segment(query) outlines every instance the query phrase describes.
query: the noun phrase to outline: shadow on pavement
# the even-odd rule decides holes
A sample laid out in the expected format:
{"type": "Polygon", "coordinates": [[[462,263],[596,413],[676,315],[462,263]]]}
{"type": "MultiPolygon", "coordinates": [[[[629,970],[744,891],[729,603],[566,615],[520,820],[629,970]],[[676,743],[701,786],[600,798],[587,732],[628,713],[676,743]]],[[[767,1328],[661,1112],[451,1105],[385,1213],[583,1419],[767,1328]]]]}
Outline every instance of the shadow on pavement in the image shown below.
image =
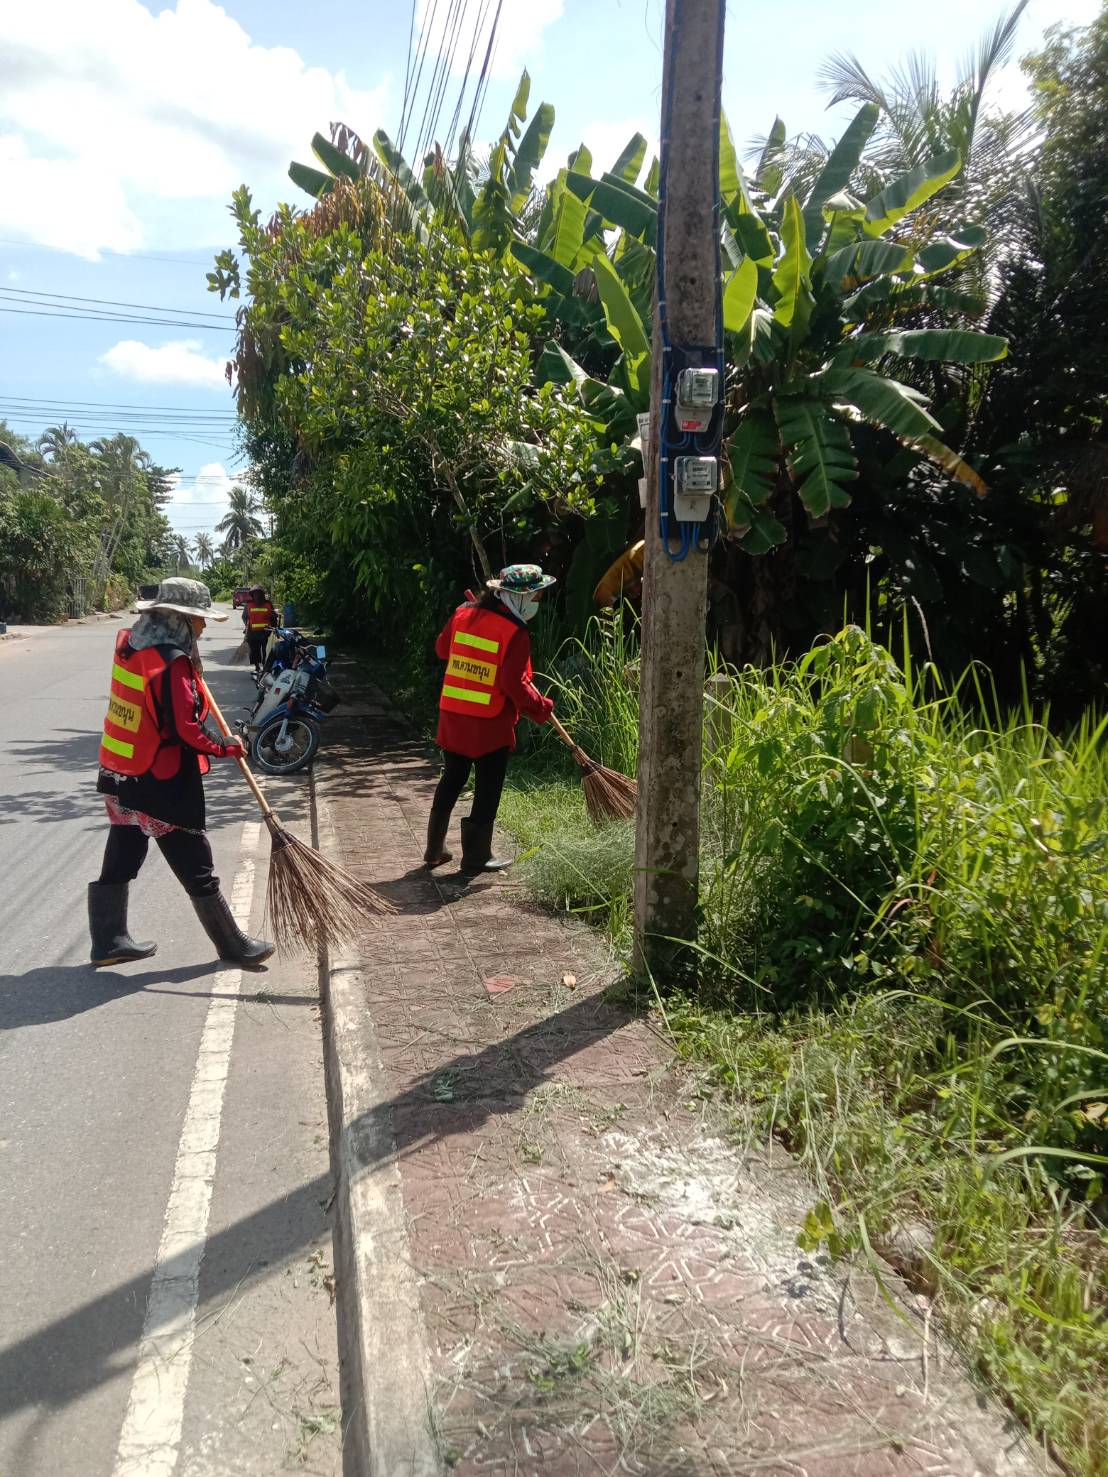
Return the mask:
{"type": "MultiPolygon", "coordinates": [[[[50,965],[18,974],[0,975],[0,1031],[66,1020],[125,996],[167,983],[182,983],[211,974],[219,965],[211,960],[198,964],[126,975],[114,970],[97,969],[89,964],[68,966],[50,965]]],[[[207,998],[202,992],[196,998],[207,998]]]]}
{"type": "MultiPolygon", "coordinates": [[[[486,1119],[520,1110],[531,1092],[548,1080],[552,1068],[632,1020],[632,1012],[593,995],[573,1002],[570,1006],[483,1050],[459,1055],[414,1082],[411,1087],[350,1125],[350,1137],[363,1144],[380,1144],[383,1158],[393,1146],[400,1155],[459,1133],[468,1133],[486,1119]],[[449,1083],[453,1101],[442,1101],[442,1083],[449,1083]]],[[[141,1330],[152,1269],[0,1351],[0,1418],[30,1406],[59,1409],[118,1374],[130,1364],[141,1330]]],[[[319,1234],[332,1196],[331,1176],[320,1176],[208,1239],[201,1277],[201,1308],[295,1256],[319,1234]]],[[[136,985],[144,976],[133,976],[115,985],[136,985]]],[[[172,1260],[165,1269],[172,1276],[172,1260]]]]}

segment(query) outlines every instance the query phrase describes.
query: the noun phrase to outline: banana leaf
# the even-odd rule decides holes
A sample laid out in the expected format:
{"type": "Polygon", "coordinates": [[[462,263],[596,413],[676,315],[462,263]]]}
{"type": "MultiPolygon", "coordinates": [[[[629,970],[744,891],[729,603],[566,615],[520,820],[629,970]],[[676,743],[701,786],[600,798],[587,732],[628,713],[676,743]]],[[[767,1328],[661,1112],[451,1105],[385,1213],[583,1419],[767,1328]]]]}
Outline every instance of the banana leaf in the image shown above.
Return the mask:
{"type": "Polygon", "coordinates": [[[826,203],[846,189],[861,159],[865,147],[876,127],[880,114],[877,104],[863,105],[829,155],[805,202],[804,217],[808,249],[816,252],[825,228],[823,211],[826,203]]]}
{"type": "Polygon", "coordinates": [[[354,181],[364,178],[365,170],[329,140],[317,132],[312,138],[312,149],[318,159],[335,177],[345,177],[354,181]]]}
{"type": "Polygon", "coordinates": [[[958,174],[962,166],[961,155],[956,151],[948,151],[924,162],[889,185],[867,203],[865,230],[869,236],[876,238],[884,235],[904,217],[918,208],[942,189],[958,174]]]}
{"type": "Polygon", "coordinates": [[[636,132],[626,145],[613,166],[611,173],[632,186],[637,182],[645,157],[647,141],[641,133],[636,132]]]}
{"type": "Polygon", "coordinates": [[[857,479],[859,472],[848,428],[818,400],[783,396],[774,404],[782,440],[788,449],[788,461],[801,500],[812,517],[822,517],[833,507],[846,507],[851,499],[843,484],[857,479]]]}
{"type": "Polygon", "coordinates": [[[907,330],[882,333],[862,333],[846,340],[834,356],[832,363],[872,363],[887,354],[938,363],[977,364],[997,361],[1007,356],[1008,342],[1002,337],[968,330],[950,329],[946,330],[907,330]]]}
{"type": "Polygon", "coordinates": [[[756,263],[748,257],[743,259],[736,270],[729,277],[723,290],[722,308],[724,329],[729,332],[739,333],[746,324],[754,305],[758,284],[758,271],[756,263]]]}
{"type": "Polygon", "coordinates": [[[807,249],[803,218],[795,196],[790,195],[784,206],[781,236],[783,250],[773,275],[773,283],[777,293],[774,315],[775,320],[790,331],[794,343],[804,337],[814,306],[811,284],[811,259],[807,249]]]}
{"type": "Polygon", "coordinates": [[[332,191],[335,181],[333,177],[314,168],[294,161],[289,165],[288,174],[294,184],[316,199],[321,199],[332,191]]]}

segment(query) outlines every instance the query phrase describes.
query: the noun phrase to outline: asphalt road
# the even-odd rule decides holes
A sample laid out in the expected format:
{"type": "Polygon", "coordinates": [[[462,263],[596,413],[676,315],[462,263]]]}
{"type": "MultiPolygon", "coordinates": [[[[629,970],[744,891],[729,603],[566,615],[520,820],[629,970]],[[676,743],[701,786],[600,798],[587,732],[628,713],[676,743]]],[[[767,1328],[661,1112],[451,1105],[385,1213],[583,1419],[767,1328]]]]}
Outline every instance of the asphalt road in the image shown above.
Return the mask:
{"type": "MultiPolygon", "coordinates": [[[[131,934],[159,941],[155,959],[101,971],[89,968],[85,884],[97,877],[108,824],[94,780],[116,622],[102,621],[18,633],[0,644],[0,1377],[0,1477],[231,1477],[291,1470],[332,1474],[341,1468],[328,1206],[331,1192],[315,960],[276,962],[260,973],[221,969],[187,899],[154,845],[131,895],[131,934]]],[[[260,931],[268,846],[238,772],[227,762],[208,776],[208,824],[224,891],[250,909],[251,927],[260,931]]],[[[253,692],[247,671],[225,665],[240,633],[236,620],[207,630],[200,645],[211,687],[229,717],[253,692]]],[[[266,785],[285,822],[308,834],[307,775],[266,785]]]]}

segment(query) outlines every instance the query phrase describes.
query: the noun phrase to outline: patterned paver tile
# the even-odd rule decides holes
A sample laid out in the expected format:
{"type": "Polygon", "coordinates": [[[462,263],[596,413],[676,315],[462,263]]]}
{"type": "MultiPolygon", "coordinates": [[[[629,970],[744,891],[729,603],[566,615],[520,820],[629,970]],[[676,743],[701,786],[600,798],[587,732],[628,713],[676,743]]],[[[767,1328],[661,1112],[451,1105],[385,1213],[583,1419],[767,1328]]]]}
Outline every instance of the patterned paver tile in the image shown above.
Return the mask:
{"type": "Polygon", "coordinates": [[[386,717],[381,695],[366,691],[355,724],[335,723],[327,763],[339,767],[339,795],[332,800],[349,865],[389,894],[399,914],[361,937],[367,1008],[375,1023],[408,1217],[410,1257],[420,1276],[422,1312],[433,1365],[433,1417],[445,1462],[461,1477],[571,1477],[623,1474],[636,1477],[954,1477],[1023,1476],[1038,1470],[999,1414],[979,1410],[977,1394],[908,1303],[906,1317],[893,1316],[862,1267],[847,1276],[795,1245],[810,1194],[794,1167],[743,1153],[721,1136],[705,1107],[686,1104],[666,1045],[651,1023],[602,998],[614,971],[594,936],[528,906],[508,877],[475,879],[419,871],[422,834],[435,777],[424,754],[386,717]],[[484,981],[499,975],[520,981],[491,999],[484,981]]]}

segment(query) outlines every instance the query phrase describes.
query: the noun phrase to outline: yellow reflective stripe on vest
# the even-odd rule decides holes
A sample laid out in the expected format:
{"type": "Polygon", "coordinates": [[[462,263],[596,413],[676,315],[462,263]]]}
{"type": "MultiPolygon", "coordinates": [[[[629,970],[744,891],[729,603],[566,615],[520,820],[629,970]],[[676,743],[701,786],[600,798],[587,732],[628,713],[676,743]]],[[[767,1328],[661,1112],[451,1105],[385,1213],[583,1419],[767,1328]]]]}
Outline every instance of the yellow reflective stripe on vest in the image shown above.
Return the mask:
{"type": "Polygon", "coordinates": [[[463,689],[447,684],[442,688],[443,696],[458,700],[486,706],[491,703],[492,693],[488,691],[484,692],[463,689]]]}
{"type": "Polygon", "coordinates": [[[112,672],[112,678],[123,685],[142,692],[145,687],[145,681],[142,676],[128,671],[117,663],[113,663],[112,672]]]}
{"type": "Polygon", "coordinates": [[[125,758],[133,758],[135,750],[133,744],[125,741],[119,740],[106,733],[101,738],[102,746],[109,751],[125,758]]]}
{"type": "Polygon", "coordinates": [[[500,643],[462,631],[456,631],[453,638],[454,643],[493,653],[498,653],[500,649],[500,643]]]}

